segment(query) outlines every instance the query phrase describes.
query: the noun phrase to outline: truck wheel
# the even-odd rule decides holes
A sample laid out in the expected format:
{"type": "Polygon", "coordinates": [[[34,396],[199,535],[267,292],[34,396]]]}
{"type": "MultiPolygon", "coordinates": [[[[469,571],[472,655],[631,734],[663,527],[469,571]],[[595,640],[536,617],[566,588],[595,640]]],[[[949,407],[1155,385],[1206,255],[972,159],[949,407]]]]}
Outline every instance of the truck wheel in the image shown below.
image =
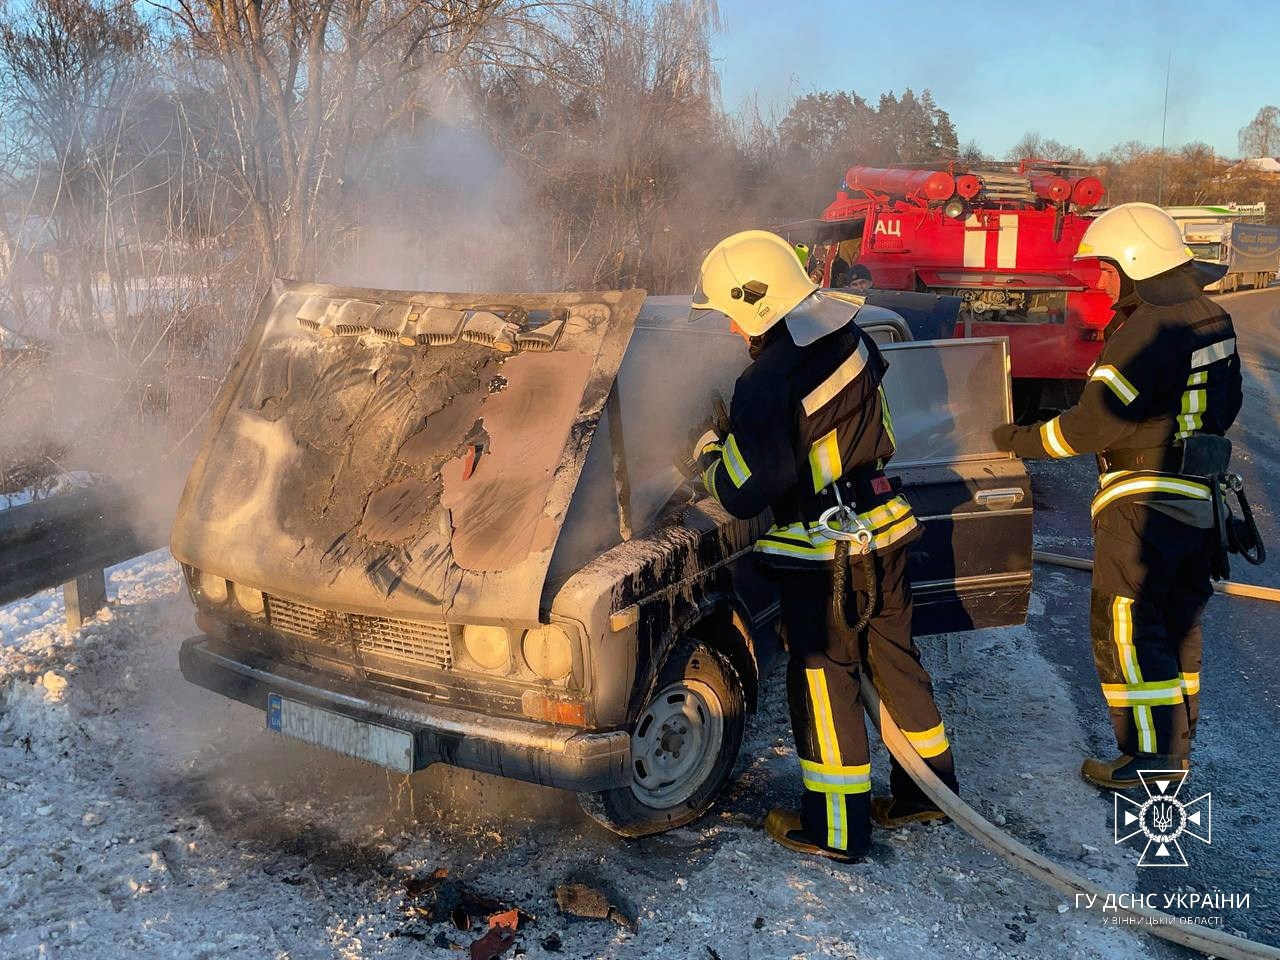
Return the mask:
{"type": "Polygon", "coordinates": [[[698,640],[675,650],[661,671],[652,700],[643,708],[631,734],[631,784],[610,790],[578,794],[579,804],[587,814],[613,832],[626,837],[640,837],[673,829],[695,820],[710,808],[729,778],[741,745],[745,722],[745,696],[741,679],[727,656],[698,640]]]}

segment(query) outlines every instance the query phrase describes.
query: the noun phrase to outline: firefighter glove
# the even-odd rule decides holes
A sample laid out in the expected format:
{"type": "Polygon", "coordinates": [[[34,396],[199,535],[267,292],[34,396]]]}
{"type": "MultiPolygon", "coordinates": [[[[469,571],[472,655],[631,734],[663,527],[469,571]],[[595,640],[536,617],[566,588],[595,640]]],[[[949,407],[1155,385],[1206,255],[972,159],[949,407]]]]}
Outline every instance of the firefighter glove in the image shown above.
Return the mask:
{"type": "Polygon", "coordinates": [[[704,456],[717,454],[724,438],[708,423],[704,423],[695,428],[690,434],[691,442],[690,460],[699,464],[699,470],[704,466],[703,460],[704,456]]]}
{"type": "Polygon", "coordinates": [[[1016,424],[1009,423],[1001,425],[993,430],[992,435],[995,444],[998,450],[1009,452],[1013,452],[1013,440],[1019,428],[1016,424]]]}

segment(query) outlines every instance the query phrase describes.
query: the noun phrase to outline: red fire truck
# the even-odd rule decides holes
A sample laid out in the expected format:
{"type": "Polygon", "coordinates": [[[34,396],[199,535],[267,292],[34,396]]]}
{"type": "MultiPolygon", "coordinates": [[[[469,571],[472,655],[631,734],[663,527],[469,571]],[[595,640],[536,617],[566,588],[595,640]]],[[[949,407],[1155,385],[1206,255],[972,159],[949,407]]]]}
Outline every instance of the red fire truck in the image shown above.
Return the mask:
{"type": "Polygon", "coordinates": [[[1096,260],[1073,261],[1091,211],[1104,196],[1104,187],[1091,169],[1037,160],[1007,164],[987,163],[970,167],[954,161],[922,167],[849,168],[836,198],[817,220],[785,225],[781,231],[793,240],[810,244],[810,271],[827,286],[844,286],[846,272],[854,262],[868,267],[876,290],[928,293],[960,298],[953,336],[960,337],[1008,336],[1018,414],[1032,414],[1041,407],[1062,408],[1076,399],[1102,347],[1102,331],[1112,316],[1110,297],[1099,288],[1100,271],[1096,260]]]}

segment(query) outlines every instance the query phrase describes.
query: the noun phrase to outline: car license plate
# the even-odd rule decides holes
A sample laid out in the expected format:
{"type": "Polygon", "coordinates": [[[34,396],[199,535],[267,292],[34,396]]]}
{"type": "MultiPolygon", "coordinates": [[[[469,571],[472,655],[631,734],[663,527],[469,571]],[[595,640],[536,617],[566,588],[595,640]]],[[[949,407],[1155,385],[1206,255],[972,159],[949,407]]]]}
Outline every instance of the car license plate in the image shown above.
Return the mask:
{"type": "Polygon", "coordinates": [[[366,760],[405,773],[414,771],[413,735],[407,731],[360,720],[270,693],[267,699],[266,719],[268,728],[284,735],[354,757],[366,760]]]}

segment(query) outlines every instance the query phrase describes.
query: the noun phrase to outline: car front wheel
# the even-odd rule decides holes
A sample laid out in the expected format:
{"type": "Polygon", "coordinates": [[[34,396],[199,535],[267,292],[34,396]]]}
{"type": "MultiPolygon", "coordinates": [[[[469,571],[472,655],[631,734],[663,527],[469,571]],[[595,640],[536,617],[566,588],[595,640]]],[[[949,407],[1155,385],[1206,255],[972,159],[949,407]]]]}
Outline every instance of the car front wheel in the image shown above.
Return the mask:
{"type": "Polygon", "coordinates": [[[745,721],[745,698],[741,678],[726,655],[697,640],[674,652],[662,669],[653,698],[643,707],[631,735],[631,784],[610,790],[577,795],[583,810],[607,828],[625,837],[639,837],[673,829],[693,821],[711,807],[731,774],[741,745],[745,721]]]}

